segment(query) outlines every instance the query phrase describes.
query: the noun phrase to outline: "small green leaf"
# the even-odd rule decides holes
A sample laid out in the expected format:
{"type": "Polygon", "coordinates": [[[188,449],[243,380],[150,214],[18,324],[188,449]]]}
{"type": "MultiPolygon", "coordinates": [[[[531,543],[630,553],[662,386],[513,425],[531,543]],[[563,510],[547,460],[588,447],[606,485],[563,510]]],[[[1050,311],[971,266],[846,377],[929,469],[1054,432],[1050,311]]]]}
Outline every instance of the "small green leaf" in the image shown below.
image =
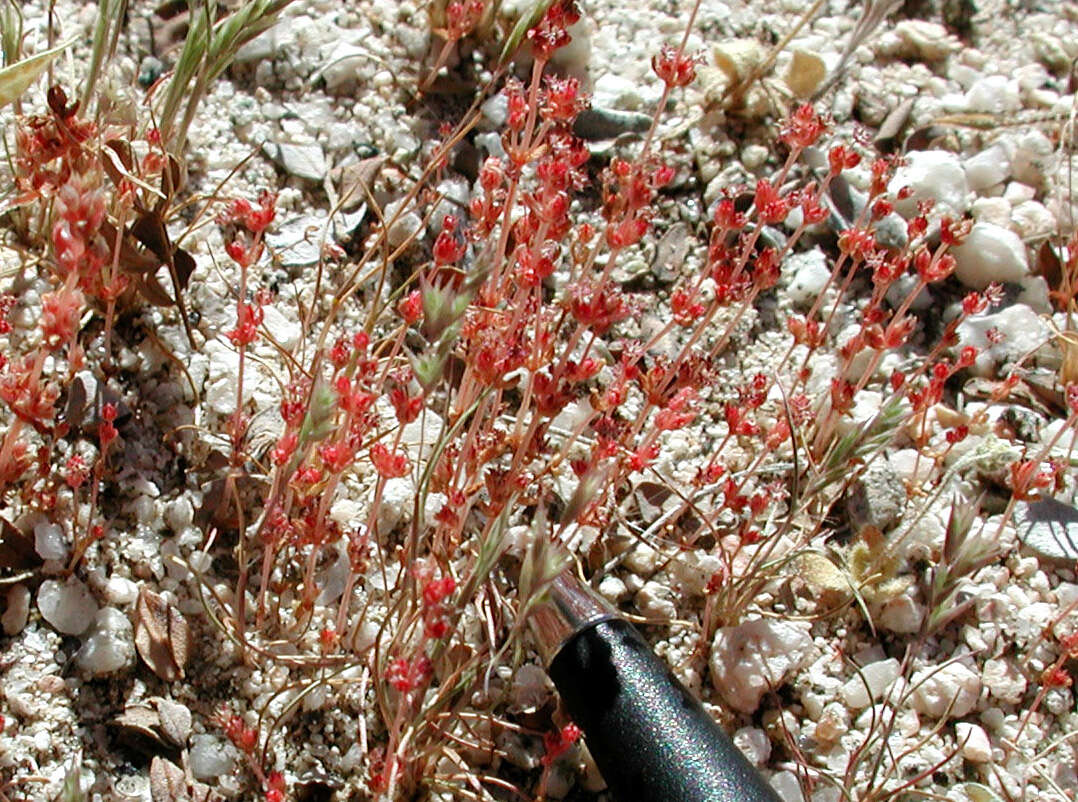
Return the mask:
{"type": "Polygon", "coordinates": [[[19,98],[47,68],[55,57],[75,41],[72,40],[18,62],[6,68],[0,69],[0,107],[6,106],[19,98]]]}
{"type": "Polygon", "coordinates": [[[499,65],[504,65],[515,52],[525,36],[528,30],[537,24],[555,0],[538,0],[532,6],[530,12],[521,15],[506,41],[499,59],[499,65]]]}

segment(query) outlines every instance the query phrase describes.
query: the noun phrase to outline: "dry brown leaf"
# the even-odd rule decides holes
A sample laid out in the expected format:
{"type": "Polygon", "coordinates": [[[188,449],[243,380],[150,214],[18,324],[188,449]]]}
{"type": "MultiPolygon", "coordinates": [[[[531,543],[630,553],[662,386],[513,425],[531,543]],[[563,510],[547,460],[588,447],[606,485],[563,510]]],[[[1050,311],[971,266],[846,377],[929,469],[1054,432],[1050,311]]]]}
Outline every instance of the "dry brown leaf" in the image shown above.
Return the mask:
{"type": "Polygon", "coordinates": [[[673,494],[668,486],[654,482],[646,481],[639,483],[634,490],[639,514],[642,522],[649,524],[653,522],[665,511],[667,502],[673,494]]]}
{"type": "Polygon", "coordinates": [[[4,518],[0,518],[0,569],[6,569],[17,572],[30,570],[41,564],[42,560],[35,550],[33,537],[25,534],[4,518]]]}
{"type": "Polygon", "coordinates": [[[185,745],[192,731],[192,716],[190,710],[185,706],[169,699],[158,697],[153,700],[156,704],[158,714],[160,721],[160,730],[167,740],[179,747],[185,745]]]}
{"type": "Polygon", "coordinates": [[[189,773],[164,758],[154,757],[150,767],[150,785],[152,802],[217,802],[223,798],[212,792],[208,786],[193,779],[189,773]]]}
{"type": "Polygon", "coordinates": [[[373,191],[375,181],[388,157],[379,155],[364,159],[357,163],[339,168],[334,171],[339,181],[340,187],[341,207],[343,211],[353,211],[368,201],[369,194],[373,191]]]}
{"type": "Polygon", "coordinates": [[[1065,388],[1078,382],[1078,332],[1069,328],[1061,329],[1054,327],[1057,344],[1060,350],[1061,358],[1058,374],[1060,385],[1065,388]]]}
{"type": "Polygon", "coordinates": [[[139,594],[136,611],[135,641],[138,653],[155,674],[165,681],[171,682],[184,677],[184,669],[188,659],[190,646],[190,633],[187,623],[178,609],[165,601],[164,597],[143,588],[139,594]]]}
{"type": "Polygon", "coordinates": [[[245,505],[251,492],[258,489],[265,483],[247,473],[239,473],[229,477],[221,477],[203,485],[203,503],[195,514],[195,523],[203,528],[210,525],[220,530],[225,531],[237,530],[240,520],[236,510],[235,500],[237,495],[245,505]]]}
{"type": "Polygon", "coordinates": [[[102,167],[111,180],[118,186],[134,171],[135,159],[133,149],[129,142],[121,139],[109,139],[102,149],[102,167]]]}
{"type": "Polygon", "coordinates": [[[151,795],[153,802],[187,802],[191,799],[187,786],[186,778],[182,769],[169,761],[159,757],[154,757],[151,763],[150,770],[150,783],[151,795]]]}
{"type": "Polygon", "coordinates": [[[158,741],[159,737],[157,731],[160,722],[158,714],[148,706],[142,705],[130,705],[113,721],[117,726],[151,740],[158,741]]]}
{"type": "Polygon", "coordinates": [[[158,713],[145,704],[135,704],[127,706],[122,713],[109,723],[116,731],[116,741],[132,751],[151,757],[170,752],[175,756],[179,753],[170,745],[165,742],[160,731],[160,719],[158,713]]]}
{"type": "Polygon", "coordinates": [[[898,103],[888,114],[881,125],[873,141],[874,145],[881,153],[890,154],[898,150],[901,143],[901,135],[909,122],[915,101],[913,97],[898,103]]]}

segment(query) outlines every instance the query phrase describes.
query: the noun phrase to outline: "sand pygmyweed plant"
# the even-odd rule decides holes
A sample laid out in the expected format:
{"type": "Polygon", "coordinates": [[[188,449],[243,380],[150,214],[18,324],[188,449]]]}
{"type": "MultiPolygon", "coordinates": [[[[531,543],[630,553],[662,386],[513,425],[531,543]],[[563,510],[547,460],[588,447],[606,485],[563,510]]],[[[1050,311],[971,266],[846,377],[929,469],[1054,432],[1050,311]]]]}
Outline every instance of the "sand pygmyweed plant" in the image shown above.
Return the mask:
{"type": "MultiPolygon", "coordinates": [[[[670,227],[671,196],[691,179],[675,142],[659,136],[663,112],[694,79],[698,62],[685,36],[654,53],[651,65],[661,89],[651,125],[639,138],[600,155],[574,132],[589,99],[580,80],[557,71],[555,54],[570,42],[582,12],[573,1],[540,1],[511,33],[492,81],[454,125],[433,126],[420,174],[391,213],[369,193],[372,218],[357,238],[357,257],[327,244],[310,293],[294,307],[271,276],[279,197],[272,186],[255,198],[209,199],[196,217],[215,220],[225,245],[214,266],[230,279],[228,323],[197,332],[236,353],[235,396],[199,424],[216,429],[219,458],[190,466],[204,491],[202,559],[191,575],[209,618],[268,687],[248,711],[231,704],[213,717],[267,802],[288,798],[284,731],[295,717],[325,709],[329,692],[356,723],[349,733],[367,789],[385,799],[413,798],[427,788],[482,799],[488,787],[540,798],[579,735],[544,702],[523,712],[511,705],[511,678],[529,659],[525,619],[555,575],[568,568],[596,581],[648,549],[663,567],[695,555],[707,574],[689,590],[687,625],[705,651],[716,630],[758,613],[758,601],[813,592],[795,569],[812,552],[850,584],[829,614],[875,617],[896,596],[920,593],[927,603],[918,647],[963,620],[960,585],[998,557],[990,532],[969,538],[969,522],[955,514],[933,570],[916,583],[902,550],[908,532],[860,526],[849,548],[831,548],[842,501],[890,446],[900,441],[917,451],[906,498],[929,502],[950,491],[952,453],[985,420],[938,414],[980,352],[959,339],[960,325],[1002,301],[999,286],[969,293],[926,343],[917,299],[926,287],[945,287],[969,227],[922,204],[897,238],[880,232],[907,191],[891,189],[897,160],[873,156],[861,142],[824,145],[831,122],[808,104],[793,108],[772,134],[776,169],[745,187],[728,187],[693,227],[685,258],[650,296],[637,292],[624,267],[650,253],[649,234],[670,227]],[[816,299],[776,313],[782,327],[768,365],[742,369],[735,346],[753,335],[791,256],[812,243],[825,253],[831,273],[816,299]],[[479,103],[500,92],[507,112],[463,203],[437,192],[456,151],[479,122],[479,103]],[[868,198],[851,220],[835,223],[831,199],[860,170],[868,198]],[[533,770],[493,767],[511,739],[531,739],[546,752],[533,770]],[[280,387],[276,409],[264,409],[246,379],[263,366],[280,387]],[[285,349],[266,323],[272,313],[304,322],[297,345],[285,349]]],[[[145,302],[178,307],[197,263],[168,235],[187,199],[181,159],[198,105],[240,47],[281,18],[287,0],[248,0],[224,17],[215,2],[193,3],[191,31],[150,123],[119,132],[93,102],[95,76],[107,69],[124,3],[104,2],[82,105],[53,86],[43,113],[20,118],[14,138],[15,207],[43,290],[33,326],[15,326],[16,296],[0,296],[0,393],[8,423],[0,445],[0,487],[5,505],[66,522],[67,572],[75,575],[111,523],[103,489],[124,455],[125,424],[138,399],[123,396],[110,336],[116,316],[145,302]],[[99,380],[100,394],[76,403],[87,370],[99,380]],[[171,292],[156,281],[161,266],[172,274],[171,292]]],[[[913,687],[884,702],[841,778],[812,767],[812,776],[834,781],[844,798],[897,796],[915,785],[886,743],[913,687]]],[[[1015,503],[1054,489],[1063,468],[1051,458],[1052,445],[1008,461],[1006,524],[1015,503]]],[[[431,75],[445,67],[452,48],[490,17],[485,2],[444,3],[444,44],[431,75]]],[[[4,30],[5,71],[18,64],[18,37],[4,30]]],[[[1067,427],[1078,418],[1078,390],[1069,386],[1067,427]]],[[[1062,655],[1043,687],[1067,682],[1062,655]]]]}

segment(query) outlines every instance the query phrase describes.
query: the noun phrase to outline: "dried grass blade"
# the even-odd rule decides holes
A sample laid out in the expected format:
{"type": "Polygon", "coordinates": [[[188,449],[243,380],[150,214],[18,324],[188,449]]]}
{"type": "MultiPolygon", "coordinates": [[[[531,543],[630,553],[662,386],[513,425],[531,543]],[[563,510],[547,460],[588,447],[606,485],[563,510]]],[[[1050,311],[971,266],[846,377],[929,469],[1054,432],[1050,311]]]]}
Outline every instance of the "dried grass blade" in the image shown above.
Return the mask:
{"type": "Polygon", "coordinates": [[[61,52],[74,43],[74,39],[69,41],[18,62],[0,70],[0,107],[6,106],[19,98],[48,67],[51,63],[61,52]]]}

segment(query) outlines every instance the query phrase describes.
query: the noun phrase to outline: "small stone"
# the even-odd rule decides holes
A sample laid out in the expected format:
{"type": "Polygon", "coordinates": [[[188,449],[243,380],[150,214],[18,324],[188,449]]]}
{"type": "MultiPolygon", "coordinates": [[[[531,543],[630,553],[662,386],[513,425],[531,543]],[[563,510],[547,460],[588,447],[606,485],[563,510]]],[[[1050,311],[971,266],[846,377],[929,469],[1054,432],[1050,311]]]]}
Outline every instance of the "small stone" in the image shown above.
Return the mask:
{"type": "Polygon", "coordinates": [[[1007,229],[1010,225],[1012,204],[1003,197],[982,197],[975,200],[971,206],[970,212],[975,222],[989,223],[1007,229]]]}
{"type": "Polygon", "coordinates": [[[743,727],[735,732],[732,738],[733,742],[752,765],[759,767],[765,765],[770,756],[771,750],[771,743],[765,731],[755,727],[743,727]]]}
{"type": "Polygon", "coordinates": [[[677,617],[677,609],[672,591],[664,584],[654,581],[647,581],[635,595],[634,600],[635,605],[643,615],[654,620],[674,621],[677,617]]]}
{"type": "MultiPolygon", "coordinates": [[[[273,250],[275,258],[283,267],[303,267],[317,264],[322,257],[322,245],[327,221],[323,218],[312,216],[297,217],[278,224],[275,231],[266,235],[265,241],[273,250]]],[[[271,305],[265,309],[267,314],[275,307],[271,305]]]]}
{"type": "Polygon", "coordinates": [[[826,705],[820,715],[815,731],[816,740],[823,744],[835,744],[849,729],[849,712],[841,703],[831,702],[826,705]]]}
{"type": "Polygon", "coordinates": [[[919,631],[926,612],[924,605],[907,595],[903,595],[889,601],[883,606],[877,622],[881,627],[892,632],[902,634],[911,634],[919,631]]]}
{"type": "Polygon", "coordinates": [[[1019,502],[1014,508],[1014,519],[1019,539],[1030,549],[1042,557],[1066,563],[1072,563],[1078,559],[1078,508],[1049,497],[1045,497],[1035,502],[1019,502]]]}
{"type": "Polygon", "coordinates": [[[1049,237],[1055,234],[1057,230],[1057,222],[1054,215],[1042,204],[1036,201],[1030,200],[1015,205],[1011,212],[1011,219],[1012,227],[1023,240],[1041,239],[1049,237]]]}
{"type": "Polygon", "coordinates": [[[424,220],[414,211],[402,212],[400,202],[394,202],[387,205],[383,216],[389,225],[387,233],[387,241],[391,247],[396,248],[413,238],[422,230],[424,220]]]}
{"type": "Polygon", "coordinates": [[[978,80],[968,89],[965,99],[968,112],[996,114],[1017,111],[1021,106],[1020,92],[1018,82],[1001,75],[991,75],[978,80]]]}
{"type": "Polygon", "coordinates": [[[720,557],[701,551],[684,552],[679,558],[672,563],[670,569],[682,591],[692,595],[704,595],[713,577],[722,571],[724,566],[720,557]]]}
{"type": "Polygon", "coordinates": [[[191,771],[194,777],[199,780],[210,780],[230,774],[234,770],[235,762],[232,752],[217,737],[207,734],[196,734],[191,737],[191,746],[189,754],[191,771]]]}
{"type": "Polygon", "coordinates": [[[1029,271],[1026,249],[1018,235],[1011,231],[991,223],[977,222],[962,244],[952,249],[956,262],[955,276],[966,286],[979,290],[983,289],[993,282],[1015,282],[1028,275],[1029,271]]]}
{"type": "Polygon", "coordinates": [[[273,143],[265,143],[263,147],[264,152],[281,166],[289,175],[309,181],[320,182],[326,177],[328,170],[328,164],[322,147],[316,143],[305,144],[273,143]]]}
{"type": "Polygon", "coordinates": [[[1049,177],[1059,168],[1055,153],[1056,147],[1044,133],[1038,130],[1033,130],[1025,133],[1017,139],[1013,165],[1013,175],[1016,180],[1034,187],[1044,187],[1049,177]]]}
{"type": "MultiPolygon", "coordinates": [[[[916,290],[920,283],[919,277],[911,273],[906,273],[898,277],[887,290],[886,299],[893,306],[897,308],[916,290]]],[[[933,307],[936,303],[932,291],[927,287],[922,287],[909,304],[909,308],[913,311],[924,311],[933,307]]]]}
{"type": "Polygon", "coordinates": [[[163,518],[164,522],[175,534],[180,534],[192,524],[194,515],[194,509],[191,500],[186,496],[180,496],[166,503],[163,518]]]}
{"type": "Polygon", "coordinates": [[[133,603],[137,597],[138,587],[133,581],[124,577],[112,576],[107,581],[104,588],[104,597],[107,604],[118,606],[125,606],[133,603]]]}
{"type": "Polygon", "coordinates": [[[360,66],[371,58],[370,52],[364,48],[344,41],[338,41],[328,55],[326,64],[320,69],[320,74],[325,83],[326,91],[335,94],[355,87],[360,66]]]}
{"type": "Polygon", "coordinates": [[[277,305],[271,304],[263,307],[264,324],[268,332],[275,342],[287,351],[291,351],[300,341],[302,329],[299,319],[293,316],[285,315],[277,305]]]}
{"type": "Polygon", "coordinates": [[[58,524],[42,521],[34,526],[35,550],[43,560],[64,560],[69,554],[63,527],[58,524]]]}
{"type": "Polygon", "coordinates": [[[135,661],[135,648],[132,624],[125,614],[115,608],[107,607],[98,611],[89,632],[76,656],[76,661],[81,670],[92,676],[97,677],[115,673],[131,667],[135,661]]]}
{"type": "Polygon", "coordinates": [[[645,577],[650,576],[656,572],[660,555],[654,548],[645,543],[638,543],[624,558],[623,565],[635,574],[645,577]]]}
{"type": "Polygon", "coordinates": [[[861,668],[859,674],[850,679],[842,688],[840,692],[847,706],[853,709],[860,709],[866,707],[872,702],[879,701],[890,687],[899,677],[901,672],[899,660],[892,658],[866,664],[861,668]]]}
{"type": "Polygon", "coordinates": [[[929,64],[942,61],[961,47],[960,43],[943,25],[923,20],[904,20],[894,26],[894,33],[901,41],[903,47],[897,55],[922,61],[929,64]]]}
{"type": "Polygon", "coordinates": [[[1011,153],[1004,142],[998,142],[967,159],[963,163],[969,187],[976,192],[980,192],[1000,184],[1009,178],[1011,170],[1011,153]]]}
{"type": "Polygon", "coordinates": [[[981,680],[979,675],[961,663],[950,663],[943,666],[926,667],[917,672],[911,680],[911,705],[917,712],[939,719],[946,715],[953,718],[964,717],[974,710],[981,691],[981,680]]]}
{"type": "Polygon", "coordinates": [[[1006,200],[1013,206],[1028,201],[1034,200],[1037,192],[1035,188],[1026,184],[1016,181],[1012,181],[1007,184],[1002,197],[1006,200]]]}
{"type": "Polygon", "coordinates": [[[6,607],[0,621],[5,635],[13,636],[22,631],[28,620],[30,605],[30,591],[26,585],[19,583],[9,588],[6,595],[6,607]]]}
{"type": "Polygon", "coordinates": [[[394,530],[398,526],[411,520],[412,511],[416,493],[415,487],[410,477],[396,477],[388,480],[384,483],[381,503],[378,510],[379,522],[379,531],[388,533],[394,530]]]}
{"type": "Polygon", "coordinates": [[[801,786],[798,775],[791,771],[785,770],[773,774],[770,779],[770,785],[782,802],[804,802],[805,798],[801,790],[801,786]]]}
{"type": "Polygon", "coordinates": [[[865,526],[873,526],[882,531],[890,529],[898,520],[907,505],[907,495],[905,486],[888,461],[877,459],[852,483],[846,497],[846,510],[854,529],[860,529],[865,526]]]}
{"type": "Polygon", "coordinates": [[[975,724],[964,722],[959,722],[955,724],[956,739],[961,748],[961,755],[972,762],[979,763],[989,762],[992,758],[992,747],[987,734],[983,728],[975,724]]]}
{"type": "Polygon", "coordinates": [[[765,164],[771,152],[768,148],[757,144],[750,144],[743,148],[741,152],[741,161],[743,166],[750,171],[759,168],[765,164]]]}
{"type": "Polygon", "coordinates": [[[895,450],[888,457],[888,461],[904,483],[916,485],[929,480],[935,475],[935,469],[930,460],[926,460],[923,454],[912,448],[895,450]]]}
{"type": "Polygon", "coordinates": [[[1022,303],[1015,303],[994,314],[978,315],[964,321],[958,326],[959,341],[965,345],[970,345],[979,349],[978,357],[971,370],[977,375],[992,375],[995,365],[1010,362],[1015,362],[1040,347],[1050,337],[1051,329],[1031,307],[1022,303]]]}
{"type": "Polygon", "coordinates": [[[783,267],[783,272],[790,276],[787,292],[792,302],[799,305],[810,305],[815,302],[831,277],[831,266],[827,257],[818,247],[805,252],[793,254],[786,258],[783,267]]]}
{"type": "Polygon", "coordinates": [[[591,101],[595,107],[616,110],[637,111],[647,105],[639,83],[612,72],[606,72],[595,83],[591,101]]]}
{"type": "Polygon", "coordinates": [[[971,197],[965,171],[957,155],[943,150],[915,151],[908,154],[905,164],[896,171],[889,185],[890,192],[896,193],[904,187],[909,187],[911,194],[908,198],[895,202],[896,211],[908,219],[916,214],[919,201],[930,200],[935,201],[935,209],[940,212],[961,216],[969,209],[971,197]]]}
{"type": "Polygon", "coordinates": [[[756,710],[764,694],[781,686],[790,673],[801,666],[810,654],[812,643],[806,624],[765,619],[757,619],[738,626],[719,629],[713,640],[709,664],[714,684],[731,707],[743,713],[751,713],[756,710]]]}
{"type": "Polygon", "coordinates": [[[80,635],[88,629],[97,613],[99,607],[87,586],[75,577],[70,577],[66,582],[50,579],[44,581],[38,591],[37,604],[43,618],[58,631],[67,635],[80,635]]]}
{"type": "Polygon", "coordinates": [[[625,584],[622,580],[615,576],[607,574],[600,582],[598,589],[599,594],[612,603],[618,604],[625,600],[629,596],[629,592],[625,584]]]}

